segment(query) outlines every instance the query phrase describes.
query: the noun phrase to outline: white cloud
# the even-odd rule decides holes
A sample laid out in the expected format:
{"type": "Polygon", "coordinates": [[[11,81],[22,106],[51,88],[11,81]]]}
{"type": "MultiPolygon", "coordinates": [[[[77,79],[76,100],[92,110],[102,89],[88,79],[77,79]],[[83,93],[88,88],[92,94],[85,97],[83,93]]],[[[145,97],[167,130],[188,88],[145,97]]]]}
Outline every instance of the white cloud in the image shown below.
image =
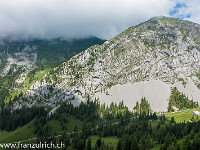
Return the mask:
{"type": "MultiPolygon", "coordinates": [[[[189,14],[192,16],[188,19],[190,20],[197,23],[200,23],[200,1],[198,0],[193,0],[187,1],[185,0],[185,2],[187,5],[187,9],[185,11],[189,14]]],[[[183,11],[182,13],[184,13],[183,11]]]]}
{"type": "Polygon", "coordinates": [[[67,38],[76,38],[88,36],[92,35],[97,36],[103,38],[109,38],[121,32],[128,27],[135,25],[152,17],[157,16],[168,15],[168,12],[172,9],[175,4],[175,2],[171,0],[13,0],[0,0],[0,37],[9,36],[7,35],[18,37],[25,38],[31,35],[33,36],[47,38],[52,38],[60,36],[63,36],[67,38]]]}
{"type": "Polygon", "coordinates": [[[175,0],[175,3],[180,4],[184,4],[184,7],[183,7],[176,9],[177,13],[172,16],[177,17],[181,16],[185,17],[185,19],[198,23],[200,23],[200,7],[199,3],[200,1],[198,0],[175,0]],[[189,19],[188,17],[189,15],[189,19]]]}

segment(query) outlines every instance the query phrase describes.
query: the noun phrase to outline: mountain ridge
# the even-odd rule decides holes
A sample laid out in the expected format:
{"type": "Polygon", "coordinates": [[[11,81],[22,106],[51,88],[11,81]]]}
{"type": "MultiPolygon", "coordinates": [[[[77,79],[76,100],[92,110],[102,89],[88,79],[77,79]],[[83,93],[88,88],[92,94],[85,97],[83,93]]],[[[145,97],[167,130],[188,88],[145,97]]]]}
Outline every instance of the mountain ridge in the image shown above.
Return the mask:
{"type": "MultiPolygon", "coordinates": [[[[187,77],[191,78],[194,85],[198,86],[199,82],[198,78],[193,79],[199,71],[200,65],[200,25],[187,21],[175,18],[161,17],[159,18],[153,18],[136,26],[129,28],[120,34],[105,42],[101,45],[97,45],[93,46],[71,58],[69,61],[54,69],[53,71],[46,74],[43,80],[36,82],[27,92],[24,96],[27,98],[36,96],[35,102],[42,99],[52,104],[63,99],[68,99],[67,96],[71,99],[75,98],[76,101],[83,101],[87,95],[97,99],[100,97],[95,97],[96,93],[104,93],[105,95],[109,95],[108,89],[117,85],[132,84],[144,81],[148,81],[159,80],[164,83],[174,85],[177,83],[182,82],[183,87],[187,87],[187,77]],[[56,100],[59,96],[63,97],[59,100],[56,100]]],[[[133,107],[135,102],[140,100],[139,99],[133,101],[133,107]]]]}
{"type": "Polygon", "coordinates": [[[12,40],[4,39],[0,45],[0,99],[1,99],[0,103],[3,103],[3,101],[7,102],[11,100],[16,99],[15,97],[19,97],[19,94],[24,93],[36,80],[40,80],[43,76],[46,73],[55,67],[70,59],[73,56],[78,53],[95,44],[102,44],[105,40],[100,39],[96,37],[89,37],[84,39],[76,39],[68,41],[62,38],[57,38],[49,40],[45,39],[18,40],[12,40]]]}

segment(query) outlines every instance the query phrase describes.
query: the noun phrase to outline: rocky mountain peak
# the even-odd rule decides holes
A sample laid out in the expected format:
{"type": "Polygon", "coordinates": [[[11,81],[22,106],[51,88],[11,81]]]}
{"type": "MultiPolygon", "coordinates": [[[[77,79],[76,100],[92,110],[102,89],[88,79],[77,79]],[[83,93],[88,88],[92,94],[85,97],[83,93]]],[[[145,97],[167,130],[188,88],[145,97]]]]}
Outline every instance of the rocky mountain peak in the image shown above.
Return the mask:
{"type": "MultiPolygon", "coordinates": [[[[64,99],[75,97],[80,99],[86,97],[88,94],[92,97],[96,97],[97,93],[105,93],[109,96],[109,93],[106,93],[108,89],[117,85],[132,84],[154,80],[158,80],[167,84],[173,85],[181,80],[185,81],[187,77],[196,76],[200,68],[200,25],[188,21],[175,18],[165,17],[155,17],[145,22],[133,27],[129,28],[120,34],[105,42],[101,45],[96,45],[91,47],[75,56],[52,71],[45,75],[43,79],[35,84],[27,91],[26,96],[38,96],[38,99],[42,99],[50,101],[50,103],[64,99]]],[[[197,85],[198,81],[194,80],[194,84],[197,85]]]]}

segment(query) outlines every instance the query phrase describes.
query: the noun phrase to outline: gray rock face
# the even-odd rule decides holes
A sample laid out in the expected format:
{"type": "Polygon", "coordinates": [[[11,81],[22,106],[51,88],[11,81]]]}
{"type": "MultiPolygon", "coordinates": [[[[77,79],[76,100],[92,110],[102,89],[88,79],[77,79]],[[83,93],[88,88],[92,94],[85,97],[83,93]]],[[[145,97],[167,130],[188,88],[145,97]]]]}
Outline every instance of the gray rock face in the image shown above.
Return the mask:
{"type": "MultiPolygon", "coordinates": [[[[106,93],[106,90],[115,85],[120,84],[132,84],[143,81],[154,80],[159,80],[166,83],[173,84],[179,81],[180,77],[184,79],[187,77],[194,76],[199,72],[200,66],[200,25],[187,21],[177,19],[175,18],[161,17],[159,18],[153,18],[143,23],[126,30],[117,36],[107,41],[101,45],[95,45],[75,56],[67,62],[56,68],[51,72],[45,75],[42,81],[35,83],[25,95],[26,96],[33,96],[44,97],[47,95],[51,98],[44,98],[44,100],[48,100],[54,101],[61,95],[67,91],[68,95],[84,99],[88,93],[92,98],[97,93],[106,93]],[[50,86],[54,87],[52,91],[48,90],[50,86]]],[[[198,81],[194,80],[195,84],[198,84],[198,81]]],[[[67,99],[65,96],[63,99],[67,99]]]]}

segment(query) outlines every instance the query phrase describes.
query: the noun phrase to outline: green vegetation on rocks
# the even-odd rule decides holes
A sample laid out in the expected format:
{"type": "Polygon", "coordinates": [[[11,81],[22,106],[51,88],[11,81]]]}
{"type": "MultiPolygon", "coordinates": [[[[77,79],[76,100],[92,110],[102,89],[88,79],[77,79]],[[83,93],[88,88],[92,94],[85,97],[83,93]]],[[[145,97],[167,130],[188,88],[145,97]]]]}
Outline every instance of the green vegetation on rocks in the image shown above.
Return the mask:
{"type": "Polygon", "coordinates": [[[174,111],[173,107],[171,106],[177,107],[179,109],[190,108],[194,108],[198,107],[198,103],[193,101],[194,100],[189,100],[184,94],[179,92],[175,86],[173,89],[172,87],[171,94],[169,101],[168,111],[174,111]]]}

